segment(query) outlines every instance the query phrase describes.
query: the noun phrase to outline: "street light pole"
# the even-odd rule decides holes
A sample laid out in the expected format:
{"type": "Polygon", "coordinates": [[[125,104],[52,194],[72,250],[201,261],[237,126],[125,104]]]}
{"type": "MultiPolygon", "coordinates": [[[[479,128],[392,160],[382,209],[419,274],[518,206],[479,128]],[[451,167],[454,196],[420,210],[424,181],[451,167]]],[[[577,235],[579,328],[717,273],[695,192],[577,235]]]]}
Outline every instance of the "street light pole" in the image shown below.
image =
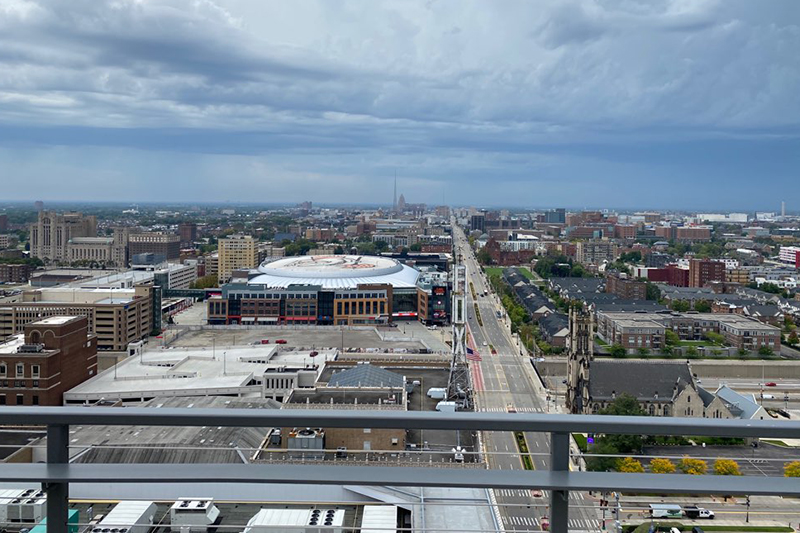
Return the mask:
{"type": "Polygon", "coordinates": [[[750,497],[749,494],[746,498],[746,523],[749,523],[749,519],[750,501],[750,497]]]}

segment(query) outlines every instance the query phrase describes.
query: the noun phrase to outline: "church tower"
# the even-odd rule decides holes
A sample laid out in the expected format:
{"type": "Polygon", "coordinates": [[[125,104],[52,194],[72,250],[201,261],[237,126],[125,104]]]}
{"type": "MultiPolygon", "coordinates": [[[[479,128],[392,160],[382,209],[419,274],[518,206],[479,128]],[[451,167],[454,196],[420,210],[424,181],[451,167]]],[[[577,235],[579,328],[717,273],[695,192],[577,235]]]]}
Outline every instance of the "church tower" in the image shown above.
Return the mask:
{"type": "Polygon", "coordinates": [[[569,312],[569,343],[567,376],[568,388],[566,396],[566,407],[571,414],[588,414],[589,390],[589,374],[591,362],[593,358],[593,338],[594,334],[592,313],[579,306],[572,305],[569,312]]]}

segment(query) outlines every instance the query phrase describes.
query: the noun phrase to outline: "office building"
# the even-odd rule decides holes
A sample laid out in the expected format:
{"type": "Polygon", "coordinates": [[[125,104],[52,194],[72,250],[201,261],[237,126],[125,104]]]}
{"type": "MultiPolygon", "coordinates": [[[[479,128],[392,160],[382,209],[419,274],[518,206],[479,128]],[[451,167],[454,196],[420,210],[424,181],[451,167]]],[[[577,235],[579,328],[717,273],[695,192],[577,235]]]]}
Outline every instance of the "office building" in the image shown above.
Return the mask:
{"type": "Polygon", "coordinates": [[[618,248],[616,244],[610,241],[602,240],[592,240],[588,241],[581,241],[577,243],[576,254],[577,261],[585,265],[600,265],[604,262],[613,262],[618,255],[618,248]]]}
{"type": "Polygon", "coordinates": [[[557,209],[551,210],[545,213],[544,220],[545,223],[560,224],[566,224],[566,212],[564,208],[559,208],[557,209]]]}
{"type": "Polygon", "coordinates": [[[161,232],[148,232],[144,233],[133,233],[129,235],[128,242],[128,251],[129,257],[140,254],[147,253],[151,253],[164,256],[168,260],[177,260],[180,256],[180,236],[173,234],[161,232]]]}
{"type": "Polygon", "coordinates": [[[45,262],[69,262],[69,241],[74,238],[81,237],[97,237],[97,222],[95,216],[85,216],[81,213],[76,212],[61,214],[50,211],[39,211],[38,220],[30,226],[30,248],[31,256],[40,258],[45,262]]]}
{"type": "Polygon", "coordinates": [[[97,349],[107,351],[124,351],[130,343],[146,338],[151,330],[152,287],[148,285],[138,285],[129,289],[62,287],[42,288],[24,292],[22,301],[0,304],[0,340],[22,332],[27,324],[43,318],[58,316],[77,316],[86,317],[90,334],[97,335],[97,349]]]}
{"type": "MultiPolygon", "coordinates": [[[[0,250],[9,248],[11,245],[13,236],[8,234],[0,234],[0,250]]],[[[16,239],[13,239],[13,242],[16,242],[16,239]]]]}
{"type": "Polygon", "coordinates": [[[725,264],[719,261],[704,259],[692,259],[689,263],[689,287],[696,287],[700,288],[705,287],[708,282],[715,281],[726,281],[725,264]]]}
{"type": "Polygon", "coordinates": [[[239,234],[223,238],[218,240],[218,279],[220,283],[224,283],[228,281],[234,271],[242,269],[252,269],[258,266],[258,243],[252,236],[239,234]]]}
{"type": "Polygon", "coordinates": [[[470,223],[470,227],[471,231],[478,231],[484,234],[486,226],[486,213],[479,213],[471,216],[470,223]]]}
{"type": "Polygon", "coordinates": [[[192,222],[185,222],[178,225],[178,231],[181,245],[185,246],[194,243],[197,239],[197,224],[192,222]]]}
{"type": "Polygon", "coordinates": [[[97,374],[97,338],[89,332],[87,317],[53,316],[31,322],[24,326],[24,333],[12,336],[0,345],[0,405],[32,405],[57,406],[62,405],[64,392],[97,374]]]}
{"type": "Polygon", "coordinates": [[[5,214],[0,214],[0,233],[6,232],[8,229],[8,216],[5,214]]]}

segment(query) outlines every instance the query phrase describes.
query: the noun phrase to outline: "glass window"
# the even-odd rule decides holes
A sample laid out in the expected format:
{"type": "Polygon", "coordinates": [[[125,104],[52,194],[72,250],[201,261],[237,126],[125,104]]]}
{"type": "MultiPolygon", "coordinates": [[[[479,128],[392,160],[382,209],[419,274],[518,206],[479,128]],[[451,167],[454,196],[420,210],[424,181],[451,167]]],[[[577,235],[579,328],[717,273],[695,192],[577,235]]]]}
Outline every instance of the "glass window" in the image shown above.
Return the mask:
{"type": "Polygon", "coordinates": [[[16,366],[16,376],[20,377],[24,376],[24,364],[20,363],[19,362],[16,366]]]}
{"type": "Polygon", "coordinates": [[[0,376],[6,376],[7,374],[7,367],[5,363],[0,363],[0,376]]]}
{"type": "Polygon", "coordinates": [[[38,378],[40,375],[40,365],[32,365],[32,377],[34,378],[38,378]]]}

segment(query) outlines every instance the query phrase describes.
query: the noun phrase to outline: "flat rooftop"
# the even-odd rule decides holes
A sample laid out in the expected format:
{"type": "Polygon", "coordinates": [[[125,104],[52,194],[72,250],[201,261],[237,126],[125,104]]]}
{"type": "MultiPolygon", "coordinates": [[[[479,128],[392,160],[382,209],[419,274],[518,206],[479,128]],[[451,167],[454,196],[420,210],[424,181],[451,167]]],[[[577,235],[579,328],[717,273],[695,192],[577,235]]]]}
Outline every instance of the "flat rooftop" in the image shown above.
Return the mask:
{"type": "Polygon", "coordinates": [[[319,355],[312,358],[309,351],[292,351],[279,353],[279,345],[263,345],[227,346],[222,345],[191,348],[161,348],[149,349],[130,357],[65,393],[65,402],[93,401],[100,399],[129,399],[171,396],[237,395],[245,393],[251,389],[253,394],[260,391],[259,386],[250,384],[253,378],[272,373],[306,369],[321,371],[325,361],[334,360],[337,352],[333,350],[319,350],[319,355]]]}

